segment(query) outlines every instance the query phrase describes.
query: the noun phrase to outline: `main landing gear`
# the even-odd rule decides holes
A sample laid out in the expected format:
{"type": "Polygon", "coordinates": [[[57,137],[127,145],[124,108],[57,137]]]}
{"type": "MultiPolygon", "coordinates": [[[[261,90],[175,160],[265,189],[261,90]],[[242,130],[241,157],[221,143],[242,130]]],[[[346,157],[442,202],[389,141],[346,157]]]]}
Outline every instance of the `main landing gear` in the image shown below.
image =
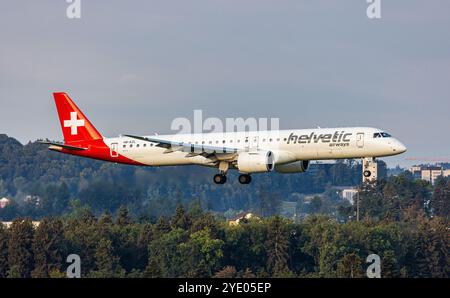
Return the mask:
{"type": "Polygon", "coordinates": [[[241,174],[238,179],[241,184],[249,184],[251,181],[251,176],[247,174],[241,174]]]}
{"type": "MultiPolygon", "coordinates": [[[[226,174],[229,168],[229,163],[224,161],[220,162],[219,167],[220,173],[215,175],[213,179],[215,184],[222,184],[226,183],[227,179],[227,178],[226,174]]],[[[250,175],[248,174],[243,174],[239,175],[238,181],[242,184],[249,184],[252,180],[250,175]]]]}
{"type": "MultiPolygon", "coordinates": [[[[227,179],[227,176],[223,173],[219,173],[221,174],[216,174],[213,179],[216,184],[222,184],[226,183],[227,179]]],[[[251,181],[252,180],[250,175],[246,174],[241,174],[240,176],[239,174],[238,181],[242,184],[249,184],[251,181]]]]}
{"type": "Polygon", "coordinates": [[[227,179],[226,175],[224,174],[216,174],[213,179],[216,184],[222,184],[226,183],[227,179]]]}

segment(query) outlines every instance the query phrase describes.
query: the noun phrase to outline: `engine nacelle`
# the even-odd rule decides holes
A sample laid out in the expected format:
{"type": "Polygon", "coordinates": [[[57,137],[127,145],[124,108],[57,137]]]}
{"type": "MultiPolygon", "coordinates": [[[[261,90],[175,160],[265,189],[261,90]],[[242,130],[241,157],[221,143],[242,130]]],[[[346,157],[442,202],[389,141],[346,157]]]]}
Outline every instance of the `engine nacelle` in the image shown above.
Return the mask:
{"type": "Polygon", "coordinates": [[[239,154],[237,161],[237,167],[240,172],[247,173],[269,172],[273,170],[274,167],[273,154],[271,151],[259,151],[255,152],[244,152],[239,154]]]}
{"type": "Polygon", "coordinates": [[[308,169],[310,161],[297,161],[295,162],[279,165],[275,165],[275,170],[280,173],[302,173],[306,171],[308,169]]]}

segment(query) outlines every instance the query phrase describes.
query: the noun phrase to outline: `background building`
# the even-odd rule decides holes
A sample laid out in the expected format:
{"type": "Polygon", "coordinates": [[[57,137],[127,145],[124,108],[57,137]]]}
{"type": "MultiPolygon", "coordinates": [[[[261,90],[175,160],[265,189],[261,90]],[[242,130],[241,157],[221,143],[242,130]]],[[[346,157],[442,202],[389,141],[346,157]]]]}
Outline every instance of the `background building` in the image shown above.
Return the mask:
{"type": "Polygon", "coordinates": [[[434,184],[436,180],[439,176],[448,177],[450,176],[450,169],[445,169],[443,166],[439,165],[427,165],[425,166],[421,165],[419,166],[414,166],[409,169],[409,170],[413,175],[416,179],[420,179],[425,180],[429,182],[434,185],[434,184]]]}
{"type": "Polygon", "coordinates": [[[3,209],[4,208],[12,202],[8,199],[4,197],[5,198],[0,199],[0,209],[3,209]]]}

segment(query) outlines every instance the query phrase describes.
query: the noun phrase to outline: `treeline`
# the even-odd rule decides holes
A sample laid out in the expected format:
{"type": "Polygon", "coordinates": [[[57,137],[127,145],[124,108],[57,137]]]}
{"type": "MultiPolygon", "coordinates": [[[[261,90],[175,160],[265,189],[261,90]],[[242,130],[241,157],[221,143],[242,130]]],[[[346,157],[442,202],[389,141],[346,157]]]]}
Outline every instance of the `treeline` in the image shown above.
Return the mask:
{"type": "MultiPolygon", "coordinates": [[[[216,212],[236,214],[241,211],[253,211],[268,216],[278,214],[281,201],[297,202],[300,194],[312,194],[325,192],[332,186],[346,186],[359,185],[361,178],[361,165],[352,161],[340,161],[335,164],[312,165],[306,173],[286,175],[272,173],[254,175],[252,185],[242,185],[237,182],[237,171],[230,171],[227,184],[217,186],[212,181],[212,176],[216,173],[215,169],[199,167],[185,167],[149,168],[120,165],[71,156],[49,151],[47,146],[33,142],[23,145],[16,140],[0,134],[0,197],[12,198],[15,202],[4,210],[0,210],[0,220],[11,220],[19,216],[37,219],[46,216],[58,216],[68,211],[72,200],[78,199],[92,208],[94,214],[98,215],[105,211],[114,213],[122,205],[126,204],[134,216],[157,218],[161,216],[170,216],[178,203],[189,204],[189,202],[200,200],[203,208],[216,212]]],[[[380,172],[382,177],[386,176],[386,165],[381,162],[380,172]]]]}
{"type": "Polygon", "coordinates": [[[434,187],[429,182],[418,179],[414,179],[410,172],[405,172],[396,176],[389,177],[388,179],[379,181],[374,184],[364,184],[359,187],[359,195],[356,195],[354,199],[356,203],[349,207],[341,206],[338,208],[339,212],[345,218],[354,219],[358,210],[360,218],[368,218],[376,220],[399,221],[409,220],[421,215],[429,217],[437,216],[446,218],[450,218],[450,178],[438,177],[434,187]]]}
{"type": "Polygon", "coordinates": [[[8,229],[0,225],[0,277],[66,277],[66,259],[69,254],[78,254],[81,259],[82,277],[289,277],[366,277],[366,257],[371,254],[378,254],[381,259],[381,277],[450,277],[450,239],[448,235],[449,220],[440,217],[428,218],[422,214],[406,221],[391,222],[384,220],[376,221],[369,219],[359,222],[352,221],[341,224],[330,218],[322,216],[311,216],[297,224],[277,216],[261,219],[255,218],[235,226],[204,211],[195,203],[187,212],[180,204],[170,218],[161,217],[154,223],[135,221],[130,217],[126,208],[120,208],[116,216],[106,212],[97,219],[89,208],[76,206],[63,218],[43,218],[37,228],[29,219],[16,219],[8,229]]]}

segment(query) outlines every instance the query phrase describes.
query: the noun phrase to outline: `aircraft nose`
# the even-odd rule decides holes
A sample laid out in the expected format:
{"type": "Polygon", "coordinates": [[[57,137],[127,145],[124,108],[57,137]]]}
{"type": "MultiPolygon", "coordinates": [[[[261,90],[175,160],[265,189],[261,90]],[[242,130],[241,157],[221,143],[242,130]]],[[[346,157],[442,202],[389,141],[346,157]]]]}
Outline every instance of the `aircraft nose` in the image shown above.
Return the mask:
{"type": "Polygon", "coordinates": [[[392,148],[396,153],[400,154],[406,152],[407,150],[406,146],[399,141],[398,140],[393,144],[392,148]]]}

